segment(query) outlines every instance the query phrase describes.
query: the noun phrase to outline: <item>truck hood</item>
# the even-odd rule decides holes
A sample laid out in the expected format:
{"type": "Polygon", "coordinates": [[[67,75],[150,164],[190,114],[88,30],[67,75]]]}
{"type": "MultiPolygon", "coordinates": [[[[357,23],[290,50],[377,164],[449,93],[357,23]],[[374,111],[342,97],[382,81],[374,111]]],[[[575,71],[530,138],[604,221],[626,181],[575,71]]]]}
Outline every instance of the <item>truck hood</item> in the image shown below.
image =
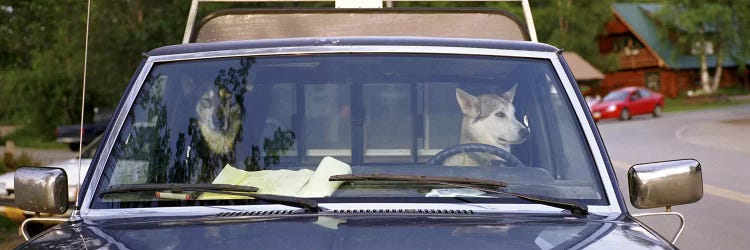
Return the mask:
{"type": "Polygon", "coordinates": [[[23,245],[18,249],[29,249],[71,247],[79,249],[90,248],[137,249],[363,249],[489,249],[506,248],[511,249],[590,248],[617,249],[626,248],[673,249],[670,245],[627,217],[622,220],[593,220],[589,217],[553,216],[497,216],[475,215],[468,216],[392,215],[363,215],[340,216],[296,215],[269,217],[263,216],[216,217],[160,219],[123,219],[100,221],[86,221],[72,224],[66,223],[57,226],[23,245]]]}

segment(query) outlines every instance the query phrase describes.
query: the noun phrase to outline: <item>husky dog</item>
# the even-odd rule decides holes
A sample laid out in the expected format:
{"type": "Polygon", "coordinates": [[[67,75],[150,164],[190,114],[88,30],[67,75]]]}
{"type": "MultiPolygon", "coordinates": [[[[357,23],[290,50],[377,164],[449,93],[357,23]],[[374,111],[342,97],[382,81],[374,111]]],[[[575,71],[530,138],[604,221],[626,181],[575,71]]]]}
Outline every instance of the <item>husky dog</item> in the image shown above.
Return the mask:
{"type": "MultiPolygon", "coordinates": [[[[515,119],[515,108],[513,105],[513,100],[517,86],[516,84],[509,90],[501,95],[493,94],[483,94],[478,96],[474,96],[458,88],[456,90],[456,96],[458,104],[463,114],[462,124],[461,125],[460,144],[473,143],[480,143],[495,146],[510,152],[510,145],[524,142],[529,134],[529,130],[527,126],[515,119]]],[[[478,155],[478,153],[465,153],[452,156],[445,161],[445,165],[464,166],[474,166],[487,165],[492,160],[503,160],[493,156],[490,158],[478,155]]]]}
{"type": "Polygon", "coordinates": [[[213,152],[224,154],[229,152],[234,146],[236,137],[240,129],[242,120],[240,107],[234,100],[230,93],[225,88],[220,88],[218,92],[212,89],[204,93],[196,106],[196,111],[198,118],[199,129],[205,141],[213,152]]]}

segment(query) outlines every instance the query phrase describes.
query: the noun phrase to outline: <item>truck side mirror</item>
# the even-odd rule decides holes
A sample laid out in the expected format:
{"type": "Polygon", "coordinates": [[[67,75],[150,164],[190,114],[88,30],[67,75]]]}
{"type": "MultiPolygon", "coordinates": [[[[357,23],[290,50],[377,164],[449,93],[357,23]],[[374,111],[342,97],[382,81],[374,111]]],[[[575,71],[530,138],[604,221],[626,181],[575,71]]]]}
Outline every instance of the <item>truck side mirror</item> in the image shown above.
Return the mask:
{"type": "Polygon", "coordinates": [[[15,191],[15,203],[21,209],[34,212],[53,214],[64,214],[67,210],[69,205],[68,196],[68,185],[67,176],[64,170],[59,168],[35,167],[23,167],[16,170],[14,179],[15,191]]]}
{"type": "Polygon", "coordinates": [[[640,209],[660,207],[666,207],[669,212],[671,206],[693,203],[698,201],[702,198],[703,192],[701,164],[697,160],[691,159],[685,159],[683,160],[677,160],[651,163],[637,164],[631,167],[628,172],[628,177],[630,200],[633,206],[640,209]]]}

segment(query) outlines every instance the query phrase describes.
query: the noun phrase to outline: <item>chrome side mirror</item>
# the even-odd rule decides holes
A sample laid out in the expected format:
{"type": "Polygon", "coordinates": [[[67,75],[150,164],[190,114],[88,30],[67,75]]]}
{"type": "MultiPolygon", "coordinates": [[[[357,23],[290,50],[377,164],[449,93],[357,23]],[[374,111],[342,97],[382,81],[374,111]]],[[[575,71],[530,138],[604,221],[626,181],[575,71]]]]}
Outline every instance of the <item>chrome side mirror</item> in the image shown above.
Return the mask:
{"type": "Polygon", "coordinates": [[[692,159],[685,159],[683,160],[677,160],[661,162],[638,164],[631,167],[628,172],[628,177],[630,200],[633,206],[640,209],[660,207],[666,207],[669,212],[672,206],[693,203],[699,201],[702,197],[703,193],[702,172],[700,163],[696,160],[692,159]]]}
{"type": "Polygon", "coordinates": [[[34,212],[53,214],[64,214],[67,210],[69,205],[68,196],[68,185],[67,176],[64,170],[59,168],[33,167],[24,167],[16,170],[14,179],[15,191],[15,203],[21,209],[34,212]]]}

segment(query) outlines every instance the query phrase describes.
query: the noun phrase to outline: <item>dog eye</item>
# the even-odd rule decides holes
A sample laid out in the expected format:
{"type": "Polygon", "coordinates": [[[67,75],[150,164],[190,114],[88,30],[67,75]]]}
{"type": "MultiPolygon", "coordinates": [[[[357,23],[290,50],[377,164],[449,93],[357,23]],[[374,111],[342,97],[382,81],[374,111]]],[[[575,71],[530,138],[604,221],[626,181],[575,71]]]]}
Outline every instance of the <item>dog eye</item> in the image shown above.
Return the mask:
{"type": "Polygon", "coordinates": [[[502,112],[499,112],[494,115],[501,118],[507,117],[506,116],[506,114],[502,112]]]}

